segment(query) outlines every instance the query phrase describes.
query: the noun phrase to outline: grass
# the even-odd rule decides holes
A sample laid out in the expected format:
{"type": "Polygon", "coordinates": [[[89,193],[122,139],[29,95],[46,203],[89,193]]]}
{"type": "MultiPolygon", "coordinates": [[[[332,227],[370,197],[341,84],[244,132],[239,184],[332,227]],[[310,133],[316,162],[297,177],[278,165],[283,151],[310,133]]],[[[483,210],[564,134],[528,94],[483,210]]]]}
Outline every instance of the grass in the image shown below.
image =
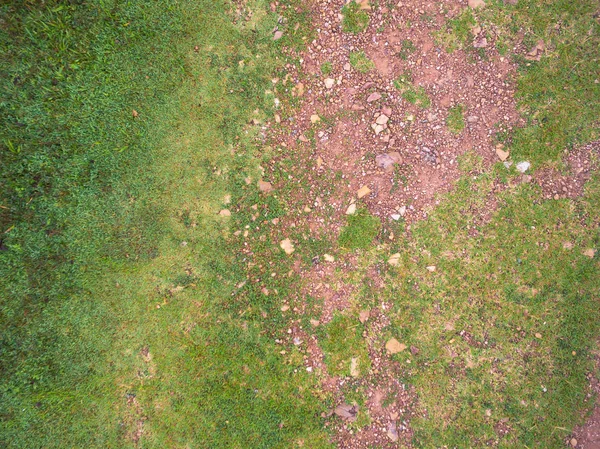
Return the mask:
{"type": "Polygon", "coordinates": [[[412,82],[412,77],[410,73],[406,72],[394,80],[394,86],[401,92],[402,98],[410,103],[425,109],[429,108],[431,105],[431,101],[425,90],[422,86],[414,86],[412,82]]]}
{"type": "Polygon", "coordinates": [[[374,63],[367,56],[363,51],[357,51],[349,53],[349,61],[352,67],[361,73],[367,73],[374,69],[375,67],[374,63]]]}
{"type": "Polygon", "coordinates": [[[332,63],[330,62],[325,62],[321,65],[320,70],[321,68],[321,73],[326,76],[330,74],[332,72],[333,68],[332,63]]]}
{"type": "MultiPolygon", "coordinates": [[[[271,338],[250,312],[255,309],[278,311],[273,294],[269,299],[249,287],[239,293],[236,287],[245,277],[245,265],[232,254],[229,225],[240,220],[235,211],[231,220],[216,215],[228,194],[234,203],[257,189],[244,183],[246,176],[257,178],[256,129],[246,126],[258,108],[264,117],[273,112],[272,74],[278,70],[279,44],[298,38],[291,34],[274,43],[270,33],[278,18],[253,1],[234,14],[224,2],[150,2],[133,1],[112,7],[100,1],[77,6],[57,2],[2,6],[2,138],[3,165],[2,218],[1,285],[0,440],[5,448],[49,447],[291,447],[300,438],[311,447],[329,446],[318,419],[319,406],[295,395],[299,388],[307,392],[313,381],[284,362],[271,338]],[[239,306],[249,310],[240,316],[239,306]]],[[[282,212],[272,200],[263,211],[270,217],[282,212]]],[[[268,287],[287,291],[274,280],[268,287]]]]}
{"type": "Polygon", "coordinates": [[[347,224],[342,230],[339,237],[338,242],[341,247],[351,249],[362,249],[370,247],[373,241],[377,236],[381,228],[381,223],[379,219],[370,215],[366,210],[359,210],[357,213],[348,217],[347,224]]]}
{"type": "Polygon", "coordinates": [[[365,31],[369,24],[369,15],[363,10],[357,2],[351,1],[343,7],[341,11],[343,16],[342,23],[342,31],[348,33],[358,34],[365,31]]]}
{"type": "Polygon", "coordinates": [[[448,114],[446,120],[446,124],[449,130],[454,134],[460,134],[465,127],[464,112],[464,105],[458,104],[448,109],[448,114]]]}
{"type": "MultiPolygon", "coordinates": [[[[536,184],[524,184],[501,164],[489,168],[472,152],[457,161],[463,176],[421,223],[383,223],[364,209],[349,217],[337,240],[329,234],[316,237],[308,229],[318,211],[300,215],[316,181],[324,204],[335,197],[335,183],[347,183],[341,172],[314,174],[301,153],[268,148],[252,118],[264,122],[274,115],[276,95],[285,104],[284,87],[270,80],[284,77],[282,45],[301,47],[311,37],[309,14],[296,4],[280,4],[288,14],[280,41],[271,40],[278,18],[265,3],[252,1],[232,10],[226,2],[131,2],[109,8],[104,1],[75,6],[60,1],[1,6],[0,44],[6,57],[0,63],[2,179],[0,262],[0,443],[6,448],[69,447],[332,447],[320,416],[338,399],[321,391],[321,377],[305,369],[306,350],[289,335],[290,323],[317,337],[329,372],[344,379],[343,400],[361,405],[353,432],[370,424],[365,393],[373,376],[369,353],[381,350],[392,335],[413,350],[389,357],[400,379],[418,397],[416,413],[410,422],[414,447],[531,447],[560,448],[590,405],[587,375],[593,370],[599,319],[599,261],[582,253],[599,245],[600,183],[597,159],[582,198],[544,201],[536,184]],[[354,260],[354,271],[339,270],[337,282],[353,288],[349,306],[328,323],[312,324],[322,315],[322,301],[305,294],[297,266],[306,269],[323,262],[324,253],[354,260]],[[272,221],[295,213],[299,225],[282,230],[297,248],[290,257],[279,248],[272,221]],[[359,322],[358,312],[379,307],[381,330],[359,322]],[[273,193],[259,193],[255,183],[263,177],[277,187],[273,193]],[[388,264],[389,255],[398,253],[398,265],[388,264]],[[372,272],[382,279],[377,287],[372,272]],[[231,217],[217,214],[227,208],[231,217]]],[[[526,47],[544,38],[549,49],[539,62],[506,53],[520,64],[517,93],[527,125],[500,137],[515,159],[528,158],[536,167],[559,162],[564,149],[596,138],[600,92],[595,82],[598,37],[594,3],[557,1],[544,5],[522,0],[515,6],[490,1],[485,9],[460,14],[444,29],[448,42],[467,51],[472,23],[493,24],[496,37],[510,50],[521,28],[526,47]]],[[[406,73],[396,87],[423,108],[425,102],[406,73]]],[[[464,110],[459,104],[449,111],[448,129],[462,131],[464,110]]],[[[373,64],[362,51],[350,55],[356,70],[373,70],[373,64]]],[[[351,2],[343,14],[358,23],[365,13],[351,2]]],[[[398,168],[394,174],[395,188],[402,187],[408,174],[398,168]]]]}

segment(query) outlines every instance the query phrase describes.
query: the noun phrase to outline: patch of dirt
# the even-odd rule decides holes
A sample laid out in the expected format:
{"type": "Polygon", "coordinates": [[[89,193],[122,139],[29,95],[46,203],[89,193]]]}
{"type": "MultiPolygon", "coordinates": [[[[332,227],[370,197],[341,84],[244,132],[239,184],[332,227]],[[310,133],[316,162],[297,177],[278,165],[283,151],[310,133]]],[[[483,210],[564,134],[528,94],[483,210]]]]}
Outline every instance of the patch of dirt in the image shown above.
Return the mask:
{"type": "MultiPolygon", "coordinates": [[[[585,424],[575,429],[572,436],[567,440],[567,446],[580,449],[600,449],[600,406],[597,402],[592,412],[585,424]]],[[[590,380],[590,391],[587,396],[586,401],[598,400],[600,397],[600,382],[591,372],[588,376],[590,380]]],[[[596,367],[600,366],[600,358],[597,354],[596,359],[596,367]]]]}
{"type": "Polygon", "coordinates": [[[592,167],[592,153],[600,156],[600,141],[595,141],[568,153],[564,159],[565,169],[561,171],[548,168],[537,171],[534,176],[535,182],[541,186],[544,197],[548,199],[575,198],[583,195],[584,185],[589,180],[592,167]]]}

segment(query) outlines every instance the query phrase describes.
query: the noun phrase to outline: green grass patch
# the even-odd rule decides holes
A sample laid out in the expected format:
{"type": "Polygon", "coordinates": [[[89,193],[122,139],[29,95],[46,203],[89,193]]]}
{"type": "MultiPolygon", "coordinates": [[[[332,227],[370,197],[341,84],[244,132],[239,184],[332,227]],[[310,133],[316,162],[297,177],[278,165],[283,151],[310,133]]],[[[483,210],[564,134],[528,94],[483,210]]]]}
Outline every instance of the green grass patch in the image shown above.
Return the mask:
{"type": "Polygon", "coordinates": [[[466,8],[455,18],[448,20],[442,29],[433,33],[436,43],[446,49],[447,52],[452,53],[457,50],[461,50],[469,46],[472,38],[471,29],[477,23],[470,8],[466,8]]]}
{"type": "Polygon", "coordinates": [[[414,86],[411,74],[408,71],[394,80],[394,86],[401,92],[402,98],[410,103],[425,109],[431,107],[431,101],[425,90],[422,86],[414,86]]]}
{"type": "Polygon", "coordinates": [[[347,224],[342,230],[338,239],[338,243],[341,247],[349,249],[365,249],[370,247],[377,236],[381,228],[381,223],[379,218],[372,216],[365,210],[360,209],[356,214],[348,216],[347,224]]]}
{"type": "Polygon", "coordinates": [[[332,72],[333,68],[332,63],[330,62],[324,62],[323,64],[322,62],[320,69],[322,74],[326,76],[330,74],[332,72]]]}
{"type": "Polygon", "coordinates": [[[368,13],[360,9],[360,5],[356,1],[352,1],[343,7],[341,11],[343,16],[342,23],[342,32],[357,34],[364,32],[368,26],[369,22],[369,17],[368,13]]]}
{"type": "Polygon", "coordinates": [[[449,109],[448,114],[446,120],[446,125],[450,131],[454,134],[460,134],[465,127],[464,110],[464,105],[458,104],[449,109]]]}
{"type": "Polygon", "coordinates": [[[288,295],[281,271],[287,269],[285,256],[263,244],[269,274],[262,286],[246,283],[250,271],[231,237],[230,225],[244,227],[253,221],[248,209],[267,221],[285,212],[275,198],[264,198],[256,212],[242,201],[258,198],[255,183],[246,186],[245,178],[258,179],[261,136],[250,120],[263,119],[274,111],[273,79],[284,60],[271,34],[278,18],[257,1],[235,11],[225,2],[132,1],[108,5],[100,0],[77,5],[53,1],[1,6],[1,101],[2,199],[0,269],[0,343],[0,440],[6,448],[123,447],[293,447],[300,438],[310,447],[329,447],[318,416],[322,410],[310,392],[314,379],[282,357],[271,333],[283,324],[278,293],[288,295]],[[217,214],[224,207],[233,211],[230,219],[217,214]]]}
{"type": "Polygon", "coordinates": [[[356,316],[336,314],[321,332],[325,334],[322,341],[322,345],[328,370],[333,375],[338,375],[348,377],[352,377],[351,369],[355,370],[353,374],[358,377],[368,372],[370,368],[370,361],[366,342],[362,335],[364,328],[356,316]]]}
{"type": "Polygon", "coordinates": [[[363,51],[357,51],[349,53],[349,61],[352,67],[361,73],[367,73],[374,69],[375,67],[374,63],[367,56],[363,51]]]}

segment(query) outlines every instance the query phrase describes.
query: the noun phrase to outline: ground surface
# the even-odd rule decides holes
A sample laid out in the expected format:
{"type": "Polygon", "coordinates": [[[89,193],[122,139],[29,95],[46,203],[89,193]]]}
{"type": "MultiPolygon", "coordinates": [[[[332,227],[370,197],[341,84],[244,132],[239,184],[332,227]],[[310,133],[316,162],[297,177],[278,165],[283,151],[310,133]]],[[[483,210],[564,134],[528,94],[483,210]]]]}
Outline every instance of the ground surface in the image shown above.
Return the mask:
{"type": "Polygon", "coordinates": [[[131,2],[121,5],[44,3],[2,7],[2,121],[3,182],[0,251],[2,265],[0,441],[7,447],[107,447],[406,448],[479,447],[596,448],[600,442],[598,396],[600,161],[599,9],[594,1],[439,1],[209,2],[188,0],[181,2],[131,2]]]}

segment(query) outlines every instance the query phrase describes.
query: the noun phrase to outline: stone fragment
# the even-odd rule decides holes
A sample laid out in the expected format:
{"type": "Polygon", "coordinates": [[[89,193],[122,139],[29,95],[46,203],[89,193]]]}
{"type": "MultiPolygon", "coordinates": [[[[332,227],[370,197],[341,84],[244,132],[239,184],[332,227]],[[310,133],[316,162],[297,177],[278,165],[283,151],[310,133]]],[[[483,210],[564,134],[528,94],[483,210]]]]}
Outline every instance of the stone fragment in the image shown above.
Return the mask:
{"type": "Polygon", "coordinates": [[[531,164],[527,161],[523,161],[516,164],[516,168],[519,172],[523,173],[527,171],[530,168],[531,164]]]}
{"type": "Polygon", "coordinates": [[[355,212],[356,214],[356,208],[357,208],[355,203],[353,203],[349,205],[345,213],[347,215],[353,215],[355,212]]]}
{"type": "Polygon", "coordinates": [[[261,180],[259,180],[258,183],[259,190],[264,193],[268,193],[268,192],[272,191],[272,187],[271,183],[261,180]]]}
{"type": "Polygon", "coordinates": [[[315,114],[314,114],[310,116],[311,123],[315,124],[321,120],[319,115],[315,114]]]}
{"type": "Polygon", "coordinates": [[[371,189],[367,186],[363,186],[357,191],[357,195],[359,199],[362,198],[370,193],[371,193],[371,189]]]}
{"type": "Polygon", "coordinates": [[[231,216],[231,212],[227,209],[224,209],[219,212],[219,215],[225,217],[229,217],[231,216]]]}
{"type": "Polygon", "coordinates": [[[388,353],[393,355],[394,354],[404,351],[407,347],[407,346],[401,343],[396,339],[392,338],[386,343],[385,347],[388,353]]]}
{"type": "Polygon", "coordinates": [[[377,100],[381,99],[381,95],[379,93],[375,92],[368,96],[366,101],[370,103],[371,102],[377,101],[377,100]]]}
{"type": "Polygon", "coordinates": [[[499,159],[503,162],[509,157],[509,151],[504,151],[504,145],[500,144],[498,144],[495,149],[497,155],[499,159]]]}
{"type": "Polygon", "coordinates": [[[284,251],[286,254],[291,255],[295,250],[294,246],[290,239],[288,238],[286,239],[285,239],[280,242],[280,246],[284,251]]]}
{"type": "Polygon", "coordinates": [[[387,115],[383,114],[382,114],[376,119],[376,123],[380,125],[384,125],[389,121],[389,117],[387,115]]]}
{"type": "Polygon", "coordinates": [[[335,84],[335,80],[331,78],[327,78],[324,80],[324,84],[327,89],[331,89],[334,85],[335,84]]]}

